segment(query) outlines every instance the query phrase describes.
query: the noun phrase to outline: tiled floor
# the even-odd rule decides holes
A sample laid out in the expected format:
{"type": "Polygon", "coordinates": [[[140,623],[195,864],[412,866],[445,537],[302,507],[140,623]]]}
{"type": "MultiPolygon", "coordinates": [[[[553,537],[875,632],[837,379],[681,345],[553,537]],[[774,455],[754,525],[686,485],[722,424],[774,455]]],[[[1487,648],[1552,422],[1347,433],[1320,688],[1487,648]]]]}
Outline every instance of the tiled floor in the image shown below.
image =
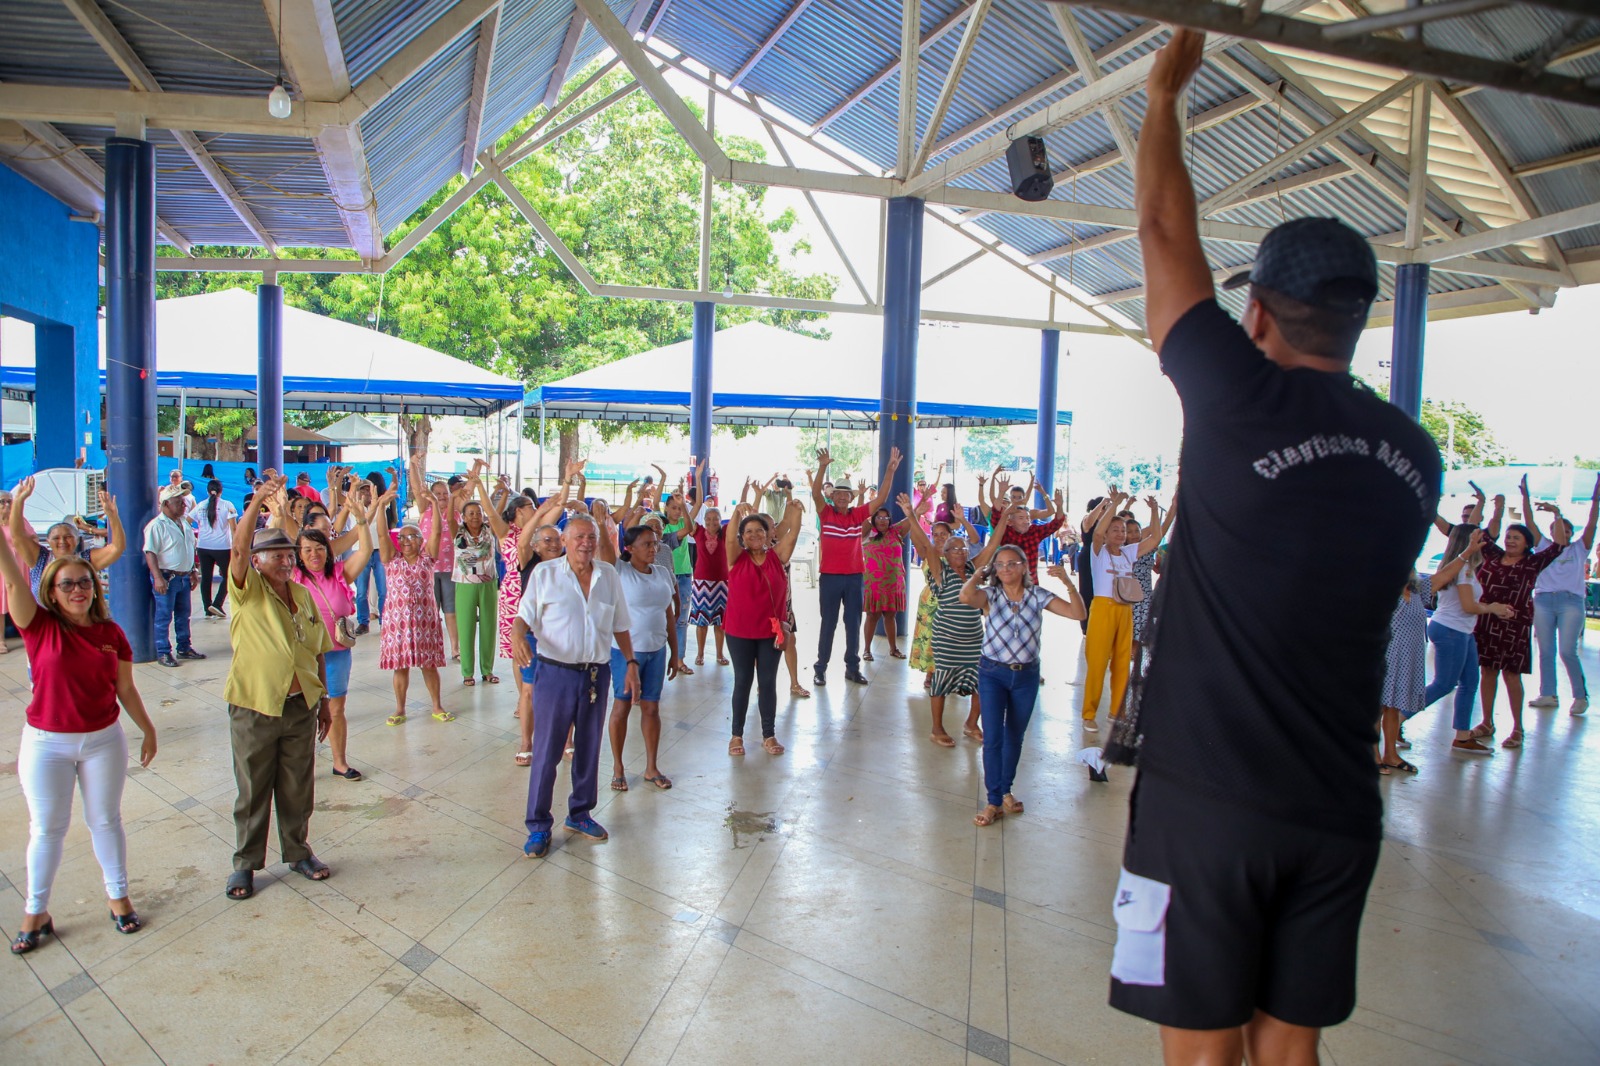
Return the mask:
{"type": "MultiPolygon", "coordinates": [[[[920,680],[881,658],[866,690],[835,681],[811,700],[780,704],[781,758],[725,756],[729,670],[712,665],[668,687],[661,765],[677,784],[665,794],[641,783],[637,726],[627,753],[632,792],[603,794],[597,815],[613,834],[606,845],[561,840],[545,862],[521,857],[527,771],[515,768],[514,686],[446,689],[455,724],[420,717],[388,729],[389,677],[376,671],[376,636],[361,644],[351,702],[353,762],[368,774],[360,784],[320,776],[312,845],[335,869],[331,881],[312,884],[273,865],[246,903],[222,898],[232,845],[233,787],[221,690],[228,656],[224,623],[196,624],[207,662],[136,671],[162,734],[154,768],[133,771],[124,803],[136,904],[150,924],[134,937],[113,932],[85,829],[75,825],[51,906],[61,935],[24,959],[0,960],[0,1061],[11,1063],[413,1062],[706,1063],[1126,1063],[1158,1060],[1156,1031],[1104,1005],[1113,931],[1109,902],[1118,866],[1130,774],[1093,788],[1073,762],[1079,643],[1076,627],[1056,619],[1047,631],[1047,684],[1016,788],[1029,810],[985,831],[970,824],[980,790],[979,748],[965,740],[952,752],[929,744],[920,680]]],[[[1420,777],[1385,780],[1390,829],[1363,931],[1360,1005],[1352,1021],[1325,1034],[1325,1061],[1340,1063],[1592,1063],[1600,1060],[1600,750],[1593,725],[1559,710],[1533,712],[1527,749],[1474,762],[1447,753],[1448,718],[1437,709],[1413,728],[1420,777]]],[[[0,662],[0,926],[9,940],[21,911],[28,818],[13,772],[25,688],[23,656],[0,662]]],[[[803,594],[801,650],[815,648],[815,606],[803,594]]]]}

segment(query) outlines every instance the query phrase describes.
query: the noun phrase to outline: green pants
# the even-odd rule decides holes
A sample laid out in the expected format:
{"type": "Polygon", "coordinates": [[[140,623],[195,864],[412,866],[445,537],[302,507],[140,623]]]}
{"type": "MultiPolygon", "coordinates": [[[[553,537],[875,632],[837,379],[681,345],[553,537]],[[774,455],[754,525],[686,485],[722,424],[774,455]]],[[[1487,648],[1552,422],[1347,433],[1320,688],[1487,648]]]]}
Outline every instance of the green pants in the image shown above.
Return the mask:
{"type": "Polygon", "coordinates": [[[236,844],[233,869],[239,871],[264,869],[271,808],[276,808],[282,861],[291,864],[312,855],[307,842],[309,820],[313,809],[317,713],[298,692],[287,699],[281,716],[270,716],[229,704],[231,746],[238,792],[234,809],[236,844]]]}
{"type": "Polygon", "coordinates": [[[493,583],[458,583],[454,584],[455,594],[455,612],[459,641],[462,675],[464,680],[475,678],[474,634],[476,638],[477,659],[481,659],[481,672],[484,677],[493,672],[497,635],[497,585],[493,583]]]}

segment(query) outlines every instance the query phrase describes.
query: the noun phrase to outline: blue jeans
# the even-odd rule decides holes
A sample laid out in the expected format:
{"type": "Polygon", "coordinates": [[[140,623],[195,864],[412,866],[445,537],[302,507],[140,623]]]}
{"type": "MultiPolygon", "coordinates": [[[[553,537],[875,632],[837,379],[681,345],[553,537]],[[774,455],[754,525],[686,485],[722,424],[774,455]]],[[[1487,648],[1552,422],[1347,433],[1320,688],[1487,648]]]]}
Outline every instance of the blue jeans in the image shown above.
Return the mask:
{"type": "Polygon", "coordinates": [[[378,614],[380,618],[383,614],[387,592],[386,576],[383,564],[375,549],[367,565],[358,575],[355,582],[355,595],[356,619],[358,625],[368,625],[370,617],[369,594],[370,583],[375,579],[378,593],[378,614]]]}
{"type": "Polygon", "coordinates": [[[1011,792],[1024,736],[1036,705],[1041,671],[1037,660],[1016,670],[985,657],[979,660],[978,685],[983,733],[983,761],[987,803],[999,807],[1004,796],[1011,792]]]}
{"type": "Polygon", "coordinates": [[[1587,699],[1586,683],[1577,648],[1578,642],[1586,624],[1583,597],[1572,592],[1539,592],[1534,595],[1534,634],[1538,649],[1540,697],[1555,697],[1557,693],[1555,662],[1558,649],[1562,663],[1566,671],[1573,699],[1587,699]]]}
{"type": "Polygon", "coordinates": [[[677,644],[680,656],[686,656],[687,650],[688,616],[692,600],[692,573],[675,574],[679,604],[677,616],[677,644]]]}
{"type": "Polygon", "coordinates": [[[165,594],[154,594],[154,619],[156,650],[157,657],[173,654],[173,643],[169,638],[169,626],[175,635],[177,651],[192,651],[190,624],[192,580],[189,572],[167,577],[167,590],[165,594]]]}
{"type": "Polygon", "coordinates": [[[1453,726],[1457,730],[1470,730],[1480,679],[1476,642],[1474,633],[1458,631],[1431,620],[1427,628],[1428,638],[1435,646],[1435,676],[1425,689],[1424,709],[1453,691],[1455,692],[1453,726]]]}

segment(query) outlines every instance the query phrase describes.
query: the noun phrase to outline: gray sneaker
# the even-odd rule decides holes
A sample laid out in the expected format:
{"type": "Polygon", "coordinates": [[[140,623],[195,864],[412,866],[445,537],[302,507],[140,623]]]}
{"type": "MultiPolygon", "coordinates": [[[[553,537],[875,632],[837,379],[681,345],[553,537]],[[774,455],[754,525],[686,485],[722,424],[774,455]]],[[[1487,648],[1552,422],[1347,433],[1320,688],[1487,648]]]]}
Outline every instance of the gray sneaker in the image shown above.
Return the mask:
{"type": "Polygon", "coordinates": [[[1559,705],[1559,701],[1557,697],[1553,695],[1542,695],[1529,701],[1528,706],[1531,708],[1553,708],[1559,705]]]}
{"type": "Polygon", "coordinates": [[[1589,703],[1588,699],[1580,698],[1572,701],[1569,710],[1570,715],[1575,716],[1585,716],[1589,703]]]}

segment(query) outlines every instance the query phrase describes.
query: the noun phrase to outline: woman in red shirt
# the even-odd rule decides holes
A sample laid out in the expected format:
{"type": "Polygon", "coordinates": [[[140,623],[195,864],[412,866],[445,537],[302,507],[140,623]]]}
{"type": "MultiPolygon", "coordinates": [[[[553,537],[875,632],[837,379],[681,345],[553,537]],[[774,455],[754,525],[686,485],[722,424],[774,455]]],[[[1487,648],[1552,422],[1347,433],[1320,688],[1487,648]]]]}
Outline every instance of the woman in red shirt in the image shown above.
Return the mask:
{"type": "Polygon", "coordinates": [[[792,498],[777,529],[770,528],[764,515],[754,513],[752,506],[742,503],[735,508],[730,530],[724,534],[727,564],[727,602],[722,621],[734,670],[730,756],[744,756],[743,735],[752,683],[757,683],[764,751],[780,756],[786,748],[774,736],[777,695],[777,672],[785,644],[791,637],[784,624],[787,613],[787,578],[784,567],[792,552],[799,532],[800,506],[792,498]]]}
{"type": "Polygon", "coordinates": [[[689,623],[697,629],[697,646],[696,665],[703,665],[708,626],[714,630],[717,665],[727,665],[729,661],[725,653],[725,613],[728,590],[728,556],[723,542],[728,539],[718,509],[710,508],[705,511],[704,521],[695,525],[692,535],[695,553],[689,623]]]}
{"type": "Polygon", "coordinates": [[[30,813],[25,915],[10,951],[20,955],[36,948],[41,938],[55,932],[47,904],[70,820],[74,784],[80,787],[95,854],[102,867],[112,920],[122,934],[135,932],[143,925],[128,898],[125,837],[119,806],[126,777],[128,745],[119,720],[119,702],[142,730],[141,764],[148,767],[156,752],[156,733],[133,681],[131,648],[122,629],[113,622],[92,565],[76,557],[55,558],[43,569],[37,602],[30,591],[28,576],[8,543],[0,539],[0,578],[4,579],[13,620],[22,635],[32,671],[33,691],[18,753],[18,776],[30,813]]]}

